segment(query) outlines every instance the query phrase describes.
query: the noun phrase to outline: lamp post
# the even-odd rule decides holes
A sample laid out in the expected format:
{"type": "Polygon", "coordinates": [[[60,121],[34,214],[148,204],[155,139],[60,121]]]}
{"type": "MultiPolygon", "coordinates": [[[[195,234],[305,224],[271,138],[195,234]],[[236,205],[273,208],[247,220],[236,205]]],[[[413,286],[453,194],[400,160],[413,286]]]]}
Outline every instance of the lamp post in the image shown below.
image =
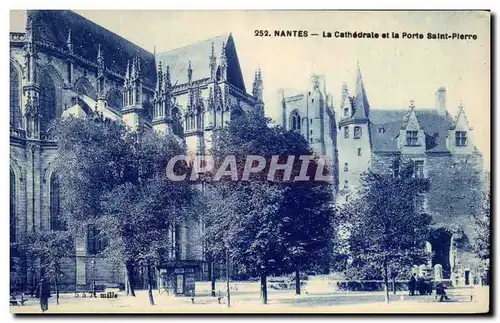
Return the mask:
{"type": "Polygon", "coordinates": [[[95,260],[93,260],[91,261],[92,273],[92,294],[94,298],[96,297],[95,274],[95,264],[96,264],[95,260]]]}

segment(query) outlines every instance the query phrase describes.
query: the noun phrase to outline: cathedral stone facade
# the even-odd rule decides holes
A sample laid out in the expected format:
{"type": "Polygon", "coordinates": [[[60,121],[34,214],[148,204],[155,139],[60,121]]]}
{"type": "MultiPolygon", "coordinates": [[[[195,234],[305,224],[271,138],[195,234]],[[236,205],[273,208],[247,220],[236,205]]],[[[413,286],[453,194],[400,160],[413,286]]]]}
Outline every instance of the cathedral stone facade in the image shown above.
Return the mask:
{"type": "MultiPolygon", "coordinates": [[[[27,12],[26,31],[10,33],[10,193],[11,242],[19,241],[27,232],[45,230],[59,230],[60,204],[58,178],[53,162],[56,157],[57,143],[50,135],[50,122],[57,118],[70,116],[83,117],[98,115],[109,120],[121,120],[131,128],[146,127],[178,135],[186,144],[191,154],[203,154],[211,145],[213,130],[225,126],[233,114],[264,110],[262,98],[263,84],[261,72],[256,72],[251,95],[246,90],[233,37],[228,34],[164,53],[151,53],[71,11],[31,11],[27,12]]],[[[123,282],[123,268],[115,268],[98,254],[108,243],[98,239],[94,228],[89,227],[85,237],[76,241],[75,257],[64,260],[61,287],[68,290],[85,289],[95,280],[97,286],[123,282]]],[[[206,275],[200,238],[200,223],[184,223],[171,234],[178,245],[175,259],[196,266],[198,279],[206,275]]],[[[18,284],[27,289],[37,281],[24,269],[16,276],[24,276],[18,284]]],[[[142,279],[140,274],[137,284],[140,289],[142,279]]],[[[12,250],[13,258],[22,256],[12,250]]]]}
{"type": "Polygon", "coordinates": [[[412,101],[407,109],[395,110],[371,109],[361,72],[358,65],[354,92],[350,93],[347,85],[343,84],[340,105],[336,108],[326,100],[326,88],[322,92],[317,83],[317,77],[313,77],[312,91],[300,95],[282,96],[282,126],[300,131],[318,154],[327,155],[332,162],[333,178],[337,185],[336,196],[337,204],[345,203],[355,192],[360,183],[360,175],[369,169],[379,173],[397,175],[401,166],[413,161],[415,176],[430,178],[431,190],[416,201],[419,208],[433,217],[433,231],[426,247],[434,253],[431,262],[431,266],[441,265],[444,278],[451,279],[454,285],[472,285],[480,262],[472,253],[470,240],[473,221],[481,206],[484,178],[482,155],[474,145],[474,132],[468,123],[463,104],[458,108],[458,112],[454,117],[448,113],[446,103],[446,90],[443,86],[435,92],[436,107],[424,109],[416,107],[412,101]]]}

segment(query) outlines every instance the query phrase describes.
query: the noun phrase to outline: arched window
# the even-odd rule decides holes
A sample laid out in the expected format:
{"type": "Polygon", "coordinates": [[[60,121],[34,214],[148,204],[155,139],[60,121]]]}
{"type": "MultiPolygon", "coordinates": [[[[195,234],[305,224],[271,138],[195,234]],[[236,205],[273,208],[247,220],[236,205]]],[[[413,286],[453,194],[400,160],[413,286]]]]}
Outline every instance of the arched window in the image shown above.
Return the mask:
{"type": "Polygon", "coordinates": [[[16,240],[16,195],[15,180],[16,180],[14,172],[11,167],[10,170],[10,242],[15,242],[16,240]]]}
{"type": "Polygon", "coordinates": [[[202,124],[202,111],[200,107],[198,107],[196,113],[196,128],[198,129],[202,129],[203,125],[202,124]]]}
{"type": "MultiPolygon", "coordinates": [[[[175,106],[172,110],[172,132],[175,134],[180,136],[182,134],[181,115],[181,114],[178,108],[176,107],[175,106]]],[[[186,126],[187,124],[187,116],[186,118],[186,126]]]]}
{"type": "Polygon", "coordinates": [[[42,116],[41,121],[41,130],[46,131],[51,121],[55,119],[57,115],[56,98],[56,91],[53,79],[47,74],[43,74],[40,83],[40,90],[39,103],[42,116]]]}
{"type": "Polygon", "coordinates": [[[301,128],[301,118],[298,112],[296,110],[292,112],[291,117],[291,126],[292,130],[300,130],[301,128]]]}
{"type": "Polygon", "coordinates": [[[20,78],[19,74],[12,64],[10,66],[10,126],[14,128],[18,129],[22,127],[21,122],[22,122],[22,118],[20,106],[21,106],[20,101],[20,78]]]}
{"type": "Polygon", "coordinates": [[[123,94],[120,92],[116,90],[114,90],[109,93],[107,98],[108,106],[113,109],[119,111],[121,111],[123,107],[123,94]]]}
{"type": "Polygon", "coordinates": [[[59,179],[57,174],[53,173],[51,177],[50,184],[50,230],[64,230],[64,224],[63,220],[60,215],[60,192],[59,179]]]}

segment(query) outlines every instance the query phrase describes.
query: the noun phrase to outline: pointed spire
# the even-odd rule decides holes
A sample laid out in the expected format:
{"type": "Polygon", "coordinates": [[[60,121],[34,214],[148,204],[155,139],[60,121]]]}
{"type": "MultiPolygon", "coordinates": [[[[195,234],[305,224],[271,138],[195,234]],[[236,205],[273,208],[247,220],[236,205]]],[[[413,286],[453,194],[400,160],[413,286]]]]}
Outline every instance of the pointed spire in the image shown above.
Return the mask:
{"type": "Polygon", "coordinates": [[[99,44],[98,49],[97,59],[98,69],[98,74],[99,76],[104,74],[104,68],[105,70],[104,63],[104,59],[102,50],[101,45],[102,44],[99,44]]]}
{"type": "Polygon", "coordinates": [[[252,93],[255,98],[260,101],[262,100],[262,76],[260,68],[255,71],[255,75],[253,84],[253,88],[252,93]]]}
{"type": "Polygon", "coordinates": [[[217,66],[215,52],[214,44],[212,41],[211,48],[211,54],[209,57],[209,63],[211,74],[211,79],[214,80],[216,79],[216,72],[217,66]]]}
{"type": "Polygon", "coordinates": [[[162,91],[163,81],[163,74],[161,60],[158,64],[157,73],[157,81],[156,79],[157,85],[157,92],[161,92],[162,91]]]}
{"type": "Polygon", "coordinates": [[[138,50],[136,53],[135,60],[135,78],[137,79],[141,77],[141,61],[138,50]]]}
{"type": "Polygon", "coordinates": [[[188,75],[188,83],[191,83],[192,81],[192,73],[193,73],[191,65],[191,61],[189,59],[188,67],[188,71],[187,69],[188,75]]]}
{"type": "Polygon", "coordinates": [[[103,59],[102,48],[100,43],[98,46],[98,56],[97,54],[98,59],[103,59]]]}
{"type": "Polygon", "coordinates": [[[165,84],[164,89],[166,90],[170,89],[172,85],[171,80],[170,69],[169,65],[167,65],[164,79],[165,84]]]}
{"type": "Polygon", "coordinates": [[[73,49],[71,35],[71,29],[69,29],[68,32],[67,41],[66,43],[68,51],[71,53],[73,52],[73,49]]]}
{"type": "Polygon", "coordinates": [[[227,78],[227,63],[226,50],[226,46],[224,42],[223,41],[222,46],[220,58],[221,76],[221,81],[225,81],[227,78]]]}
{"type": "Polygon", "coordinates": [[[127,87],[130,81],[131,75],[131,73],[130,60],[127,60],[126,73],[125,71],[124,80],[124,87],[127,87]]]}
{"type": "Polygon", "coordinates": [[[355,109],[356,109],[355,113],[356,117],[361,118],[369,118],[370,109],[364,85],[361,71],[359,61],[357,61],[357,66],[356,85],[355,100],[354,98],[355,104],[355,109]]]}

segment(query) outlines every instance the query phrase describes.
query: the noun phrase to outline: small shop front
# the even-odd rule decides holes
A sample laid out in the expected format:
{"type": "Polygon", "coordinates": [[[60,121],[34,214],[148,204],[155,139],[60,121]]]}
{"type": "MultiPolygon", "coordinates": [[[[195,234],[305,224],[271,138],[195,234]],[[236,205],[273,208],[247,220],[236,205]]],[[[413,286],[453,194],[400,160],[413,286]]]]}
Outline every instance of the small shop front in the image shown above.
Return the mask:
{"type": "Polygon", "coordinates": [[[158,266],[159,283],[160,293],[167,293],[168,295],[181,296],[195,296],[195,279],[197,270],[199,270],[199,264],[196,262],[178,261],[176,262],[170,262],[158,266]]]}

